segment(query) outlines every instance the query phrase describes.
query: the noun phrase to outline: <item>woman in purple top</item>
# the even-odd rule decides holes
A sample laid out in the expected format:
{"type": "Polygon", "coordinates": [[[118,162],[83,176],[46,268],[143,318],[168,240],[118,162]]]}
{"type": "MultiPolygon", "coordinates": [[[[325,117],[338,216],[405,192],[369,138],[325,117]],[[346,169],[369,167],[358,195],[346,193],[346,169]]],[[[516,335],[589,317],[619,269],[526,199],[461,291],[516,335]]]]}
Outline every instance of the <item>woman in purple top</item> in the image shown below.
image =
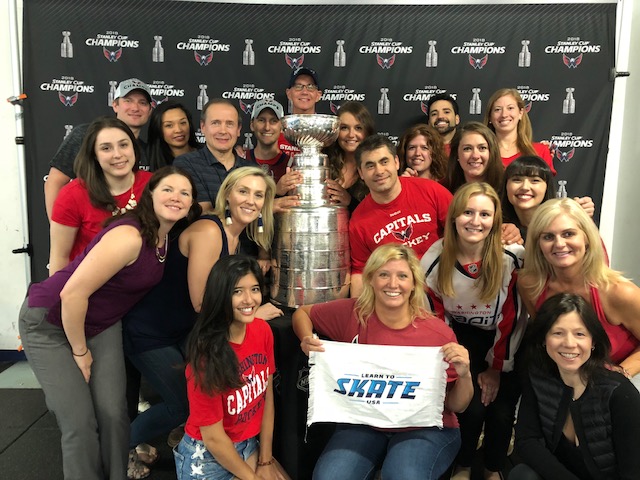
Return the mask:
{"type": "Polygon", "coordinates": [[[122,479],[126,476],[129,427],[125,398],[125,378],[120,318],[161,279],[168,247],[167,238],[169,231],[177,221],[198,212],[193,182],[187,174],[174,167],[165,167],[154,174],[145,189],[136,209],[116,219],[97,235],[84,251],[68,265],[43,282],[32,285],[20,312],[19,329],[27,358],[45,394],[47,406],[56,416],[62,436],[64,479],[122,479]]]}

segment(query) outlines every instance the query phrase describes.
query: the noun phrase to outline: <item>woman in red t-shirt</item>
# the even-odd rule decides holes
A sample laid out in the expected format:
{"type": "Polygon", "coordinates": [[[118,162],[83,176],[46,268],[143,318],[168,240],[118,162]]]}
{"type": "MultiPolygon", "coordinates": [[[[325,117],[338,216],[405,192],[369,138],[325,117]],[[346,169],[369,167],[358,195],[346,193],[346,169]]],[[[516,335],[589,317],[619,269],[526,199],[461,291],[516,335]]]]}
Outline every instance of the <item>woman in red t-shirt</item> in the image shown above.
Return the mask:
{"type": "Polygon", "coordinates": [[[202,308],[188,341],[186,375],[190,414],[185,426],[185,434],[174,451],[178,480],[192,479],[195,472],[202,478],[217,480],[237,478],[248,479],[288,479],[272,455],[272,443],[274,420],[274,405],[272,379],[275,368],[272,331],[265,321],[254,316],[262,300],[263,277],[257,261],[244,255],[233,255],[220,258],[212,269],[207,281],[202,308]]]}
{"type": "Polygon", "coordinates": [[[50,229],[50,247],[49,272],[50,276],[65,266],[83,250],[101,229],[105,220],[135,208],[144,188],[152,175],[148,172],[138,170],[139,148],[135,137],[127,125],[122,121],[112,117],[99,117],[89,126],[82,145],[74,164],[74,170],[78,178],[63,187],[55,201],[53,208],[50,229]]]}

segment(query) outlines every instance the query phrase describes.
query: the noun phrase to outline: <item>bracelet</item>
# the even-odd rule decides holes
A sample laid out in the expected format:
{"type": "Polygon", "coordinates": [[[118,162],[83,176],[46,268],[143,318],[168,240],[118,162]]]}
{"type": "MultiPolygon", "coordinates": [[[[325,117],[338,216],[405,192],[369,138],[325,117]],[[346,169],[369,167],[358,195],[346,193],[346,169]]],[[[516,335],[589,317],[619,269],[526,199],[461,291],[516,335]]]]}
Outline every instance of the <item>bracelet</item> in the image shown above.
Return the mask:
{"type": "Polygon", "coordinates": [[[263,466],[267,466],[273,464],[275,460],[272,456],[270,460],[266,462],[262,462],[258,461],[257,464],[257,466],[261,467],[263,466]]]}
{"type": "Polygon", "coordinates": [[[73,352],[73,348],[72,351],[72,355],[76,357],[81,357],[86,355],[89,352],[88,345],[84,353],[81,354],[77,354],[73,352]]]}

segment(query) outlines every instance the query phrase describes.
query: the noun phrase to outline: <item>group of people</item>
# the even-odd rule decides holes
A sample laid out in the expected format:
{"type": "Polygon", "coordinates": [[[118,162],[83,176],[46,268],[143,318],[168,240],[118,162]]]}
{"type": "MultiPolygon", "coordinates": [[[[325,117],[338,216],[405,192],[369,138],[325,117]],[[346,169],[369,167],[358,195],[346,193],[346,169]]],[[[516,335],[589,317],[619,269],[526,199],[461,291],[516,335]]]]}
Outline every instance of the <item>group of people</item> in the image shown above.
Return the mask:
{"type": "MultiPolygon", "coordinates": [[[[330,340],[374,344],[440,347],[448,364],[442,428],[380,429],[362,425],[339,425],[316,465],[313,478],[371,478],[379,468],[383,479],[440,478],[453,464],[451,479],[469,479],[478,442],[484,443],[484,479],[502,478],[518,404],[516,450],[524,462],[512,475],[521,478],[631,478],[640,468],[627,440],[640,426],[635,414],[640,396],[628,379],[640,373],[640,297],[637,286],[612,269],[592,218],[595,207],[590,198],[555,199],[552,156],[548,144],[533,142],[531,124],[517,89],[500,89],[491,97],[484,121],[461,124],[456,100],[447,94],[435,95],[428,103],[428,122],[409,127],[396,146],[385,136],[375,134],[374,119],[363,104],[349,101],[340,106],[338,140],[325,149],[331,177],[325,185],[328,199],[350,210],[351,298],[301,307],[293,314],[293,328],[305,353],[324,350],[315,332],[330,340]]],[[[53,159],[44,194],[51,224],[50,278],[31,287],[20,314],[20,331],[25,351],[61,429],[64,473],[66,479],[145,478],[158,454],[148,442],[177,428],[183,435],[174,449],[177,478],[289,478],[272,454],[274,412],[272,379],[275,369],[272,333],[266,322],[284,313],[264,296],[277,212],[299,205],[294,189],[303,179],[288,163],[297,150],[282,135],[283,106],[271,98],[253,104],[250,127],[258,144],[246,152],[236,146],[242,125],[239,111],[229,100],[212,99],[203,107],[199,126],[206,143],[198,145],[194,120],[185,105],[169,100],[152,109],[149,86],[135,78],[119,84],[113,105],[116,117],[101,117],[70,132],[53,159]],[[140,415],[136,410],[142,374],[162,400],[140,415]],[[148,121],[148,145],[138,137],[148,121]]],[[[316,71],[302,66],[292,72],[286,92],[294,114],[313,114],[322,94],[316,71]]]]}

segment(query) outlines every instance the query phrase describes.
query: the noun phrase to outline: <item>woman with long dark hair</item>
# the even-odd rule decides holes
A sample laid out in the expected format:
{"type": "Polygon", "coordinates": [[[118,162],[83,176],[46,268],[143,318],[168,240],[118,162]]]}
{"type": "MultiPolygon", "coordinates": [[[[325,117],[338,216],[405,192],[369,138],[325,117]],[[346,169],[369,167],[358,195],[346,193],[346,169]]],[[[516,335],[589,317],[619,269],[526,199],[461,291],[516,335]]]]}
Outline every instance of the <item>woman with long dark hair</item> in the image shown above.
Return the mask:
{"type": "Polygon", "coordinates": [[[284,479],[288,478],[272,455],[272,445],[274,418],[273,387],[272,381],[275,368],[272,332],[266,322],[255,315],[262,301],[263,276],[257,261],[244,255],[222,257],[215,265],[208,278],[201,310],[188,342],[188,362],[186,373],[190,412],[185,428],[185,435],[174,451],[178,480],[192,479],[193,471],[207,479],[230,479],[234,478],[259,479],[265,478],[284,479]]]}
{"type": "Polygon", "coordinates": [[[167,167],[154,174],[141,196],[138,207],[113,221],[90,242],[87,248],[69,264],[44,281],[31,286],[20,313],[19,329],[27,358],[44,392],[48,408],[55,414],[62,436],[63,467],[65,479],[122,479],[126,475],[129,427],[125,396],[125,374],[122,341],[121,317],[161,280],[167,254],[169,232],[175,223],[197,208],[191,177],[179,169],[167,167]]]}
{"type": "Polygon", "coordinates": [[[457,127],[455,135],[451,143],[451,150],[449,158],[445,185],[454,194],[464,183],[479,182],[486,182],[496,191],[500,190],[504,168],[500,160],[496,137],[492,131],[484,125],[478,122],[468,122],[463,125],[457,127]]]}
{"type": "Polygon", "coordinates": [[[135,208],[140,200],[140,195],[152,174],[138,169],[138,161],[140,154],[138,143],[134,135],[125,123],[113,117],[99,117],[90,124],[74,164],[74,169],[77,179],[64,186],[54,202],[50,228],[50,247],[49,276],[53,275],[80,254],[101,229],[105,220],[112,216],[119,215],[135,208]]]}
{"type": "Polygon", "coordinates": [[[340,120],[339,135],[335,143],[325,149],[328,159],[331,179],[327,180],[327,192],[330,199],[333,203],[349,207],[352,212],[369,191],[358,173],[354,154],[357,147],[365,138],[375,133],[374,120],[367,108],[361,102],[349,101],[341,105],[338,114],[340,120]]]}
{"type": "Polygon", "coordinates": [[[516,426],[516,448],[518,455],[524,462],[511,471],[509,479],[520,480],[563,479],[571,480],[622,479],[636,479],[640,470],[640,460],[634,440],[640,430],[640,394],[623,375],[608,368],[610,345],[608,336],[592,307],[579,295],[566,293],[552,296],[541,305],[528,333],[529,364],[516,426]]]}
{"type": "Polygon", "coordinates": [[[189,110],[182,104],[172,100],[168,100],[157,105],[151,114],[148,130],[149,157],[151,170],[154,171],[164,166],[172,164],[175,157],[195,150],[202,147],[197,140],[192,116],[189,110]]]}

